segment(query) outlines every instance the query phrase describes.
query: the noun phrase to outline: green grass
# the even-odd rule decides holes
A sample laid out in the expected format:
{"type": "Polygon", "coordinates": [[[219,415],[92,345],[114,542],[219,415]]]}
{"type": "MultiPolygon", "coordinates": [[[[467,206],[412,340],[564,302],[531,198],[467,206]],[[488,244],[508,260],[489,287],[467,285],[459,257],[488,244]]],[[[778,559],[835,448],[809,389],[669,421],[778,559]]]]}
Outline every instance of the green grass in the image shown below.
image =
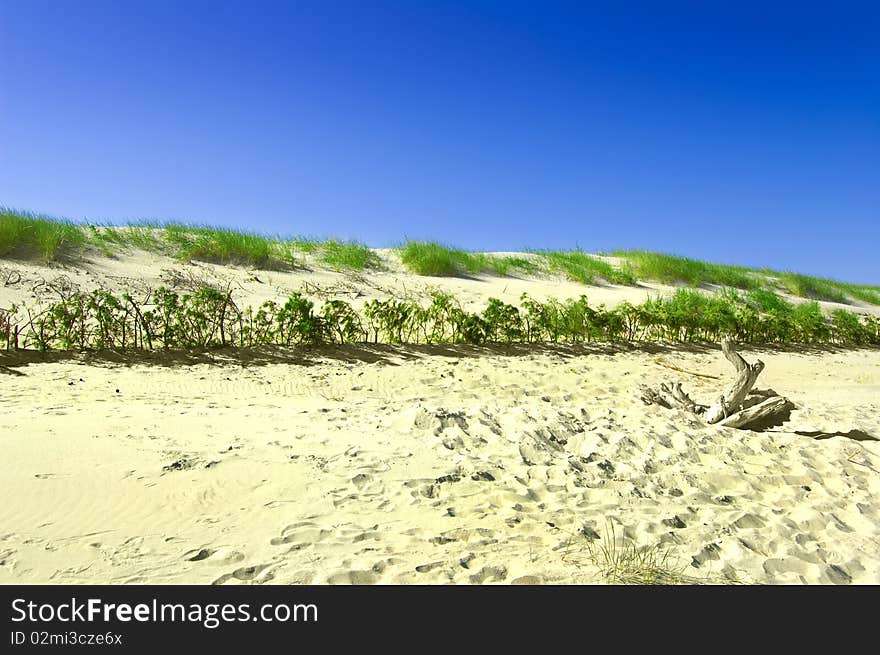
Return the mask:
{"type": "Polygon", "coordinates": [[[317,248],[319,261],[337,270],[363,270],[369,268],[377,268],[380,263],[379,257],[365,245],[354,241],[342,241],[331,239],[319,244],[317,248]]]}
{"type": "Polygon", "coordinates": [[[876,287],[848,283],[790,272],[780,272],[768,269],[755,270],[745,267],[710,263],[683,257],[644,251],[618,251],[613,254],[629,261],[639,279],[651,279],[672,284],[681,283],[696,287],[706,284],[715,284],[747,290],[772,287],[767,277],[775,277],[787,292],[799,297],[850,304],[852,298],[875,304],[880,304],[880,293],[876,287]]]}
{"type": "Polygon", "coordinates": [[[499,276],[508,276],[514,273],[532,273],[538,270],[538,266],[531,260],[523,257],[509,256],[482,255],[484,270],[488,270],[499,276]]]}
{"type": "Polygon", "coordinates": [[[529,272],[534,271],[536,267],[529,259],[522,257],[489,255],[481,253],[474,253],[446,246],[435,242],[409,241],[400,250],[401,260],[406,268],[417,275],[434,276],[458,276],[488,272],[504,276],[509,275],[515,271],[529,272]]]}
{"type": "Polygon", "coordinates": [[[321,244],[320,240],[302,237],[295,237],[289,241],[289,243],[293,249],[303,253],[310,254],[317,252],[321,244]]]}
{"type": "Polygon", "coordinates": [[[161,224],[145,223],[126,227],[103,226],[90,228],[90,242],[108,255],[112,255],[121,247],[133,247],[152,252],[158,252],[184,260],[194,260],[225,264],[249,265],[258,268],[274,268],[301,264],[299,254],[313,254],[323,263],[338,270],[360,270],[380,265],[378,256],[362,243],[333,240],[323,241],[298,237],[288,240],[270,237],[252,232],[206,226],[196,226],[172,223],[161,224]]]}
{"type": "Polygon", "coordinates": [[[248,232],[209,227],[197,227],[174,224],[166,224],[163,229],[164,241],[172,247],[175,255],[181,259],[205,261],[218,263],[241,264],[257,267],[265,267],[269,265],[273,256],[272,240],[264,236],[248,232]]]}
{"type": "Polygon", "coordinates": [[[766,275],[776,277],[784,289],[794,295],[805,298],[843,303],[850,303],[852,298],[880,306],[880,290],[876,287],[848,283],[832,279],[815,277],[791,272],[779,272],[768,270],[763,270],[766,275]]]}
{"type": "MultiPolygon", "coordinates": [[[[126,226],[88,226],[27,212],[0,207],[0,257],[51,261],[80,254],[86,245],[113,257],[121,248],[136,248],[184,259],[253,266],[259,268],[275,268],[301,264],[301,255],[309,255],[335,270],[361,270],[380,267],[379,257],[366,246],[354,241],[326,240],[298,237],[286,240],[241,230],[170,223],[143,222],[126,226]]],[[[546,269],[566,274],[569,278],[589,285],[601,280],[619,284],[634,284],[639,278],[698,287],[705,284],[714,284],[747,290],[783,288],[791,294],[810,299],[849,303],[854,299],[880,306],[880,286],[862,285],[794,273],[709,263],[688,258],[639,250],[615,251],[614,255],[623,259],[624,265],[617,267],[579,250],[534,252],[540,260],[516,256],[501,256],[470,252],[432,242],[409,241],[399,251],[405,267],[418,275],[455,276],[484,273],[506,276],[546,269]]]]}
{"type": "Polygon", "coordinates": [[[623,250],[612,253],[628,261],[637,277],[641,279],[648,279],[672,284],[683,283],[696,288],[704,284],[714,284],[749,290],[763,286],[763,282],[755,276],[754,272],[746,267],[717,264],[672,255],[641,250],[623,250]]]}
{"type": "Polygon", "coordinates": [[[69,221],[53,219],[31,213],[0,207],[0,256],[5,257],[27,259],[40,258],[47,261],[58,259],[75,252],[85,244],[86,238],[82,228],[69,221]]]}
{"type": "Polygon", "coordinates": [[[547,261],[551,270],[564,273],[571,279],[586,284],[594,284],[600,279],[616,284],[631,285],[636,284],[636,278],[629,267],[617,268],[604,261],[579,250],[573,251],[547,251],[538,253],[547,261]]]}
{"type": "Polygon", "coordinates": [[[707,573],[704,578],[686,574],[688,567],[677,562],[670,551],[658,545],[638,546],[630,539],[618,539],[612,522],[606,521],[605,536],[600,539],[589,539],[587,543],[587,555],[589,560],[600,572],[605,581],[611,584],[640,585],[671,585],[738,584],[739,580],[707,573]]]}
{"type": "Polygon", "coordinates": [[[126,226],[102,225],[78,225],[71,222],[0,207],[0,257],[53,260],[78,252],[86,245],[96,248],[107,256],[116,256],[121,249],[134,248],[167,255],[183,260],[195,260],[224,264],[245,265],[260,268],[273,268],[299,264],[299,254],[313,254],[321,262],[337,270],[360,270],[379,266],[379,257],[365,245],[354,241],[305,239],[301,237],[285,240],[248,231],[208,226],[173,223],[144,222],[126,226]]]}
{"type": "Polygon", "coordinates": [[[782,286],[790,293],[799,297],[845,303],[849,301],[847,294],[840,284],[834,281],[790,272],[776,273],[782,286]]]}
{"type": "Polygon", "coordinates": [[[876,305],[880,305],[880,289],[873,287],[862,285],[857,285],[849,283],[840,283],[841,287],[853,297],[859,300],[876,305]]]}
{"type": "Polygon", "coordinates": [[[89,226],[88,241],[98,247],[109,256],[114,255],[120,247],[125,248],[132,247],[147,251],[160,251],[162,242],[158,234],[161,228],[158,224],[148,223],[143,223],[121,227],[107,225],[95,226],[89,226]]]}
{"type": "Polygon", "coordinates": [[[612,525],[605,533],[604,537],[597,543],[591,540],[586,543],[589,558],[600,571],[606,582],[613,584],[642,585],[666,585],[693,584],[701,581],[684,574],[684,567],[674,564],[670,552],[656,545],[639,547],[629,540],[618,540],[612,525]]]}

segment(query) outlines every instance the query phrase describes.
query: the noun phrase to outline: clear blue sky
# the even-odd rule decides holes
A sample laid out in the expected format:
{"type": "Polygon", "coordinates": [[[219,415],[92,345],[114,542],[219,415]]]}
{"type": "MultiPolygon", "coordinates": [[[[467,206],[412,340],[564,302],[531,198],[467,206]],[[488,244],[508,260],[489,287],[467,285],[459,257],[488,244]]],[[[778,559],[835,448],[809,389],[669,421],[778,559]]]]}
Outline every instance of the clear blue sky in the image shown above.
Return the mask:
{"type": "Polygon", "coordinates": [[[765,265],[880,285],[880,9],[878,3],[690,2],[376,2],[62,2],[0,0],[0,204],[78,219],[121,222],[143,218],[194,221],[279,233],[357,238],[375,246],[392,245],[405,237],[436,239],[473,249],[580,247],[589,250],[642,247],[733,263],[765,265]]]}

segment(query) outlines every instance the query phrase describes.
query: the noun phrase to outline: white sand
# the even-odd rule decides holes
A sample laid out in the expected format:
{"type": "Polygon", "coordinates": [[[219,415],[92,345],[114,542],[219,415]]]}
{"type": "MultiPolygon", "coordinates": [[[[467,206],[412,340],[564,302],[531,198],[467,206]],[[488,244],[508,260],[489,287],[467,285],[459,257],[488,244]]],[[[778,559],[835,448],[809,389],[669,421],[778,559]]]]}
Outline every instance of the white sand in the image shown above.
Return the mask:
{"type": "MultiPolygon", "coordinates": [[[[265,350],[222,362],[156,356],[115,363],[79,355],[56,358],[0,354],[0,472],[4,501],[0,507],[0,583],[576,583],[604,581],[588,552],[583,528],[618,538],[668,551],[670,567],[699,580],[774,583],[880,583],[880,443],[836,436],[822,440],[796,432],[848,433],[855,430],[880,438],[880,350],[742,351],[768,364],[757,385],[790,397],[797,407],[785,425],[762,433],[707,426],[684,414],[640,404],[630,393],[635,384],[681,379],[699,401],[712,400],[732,372],[718,350],[708,349],[642,351],[598,346],[590,348],[520,348],[511,353],[465,347],[349,349],[314,351],[265,350]],[[686,369],[723,377],[716,381],[662,368],[657,358],[686,369]]],[[[444,280],[479,301],[507,286],[514,300],[524,285],[534,296],[615,295],[614,288],[567,287],[551,280],[498,280],[444,280]]],[[[96,269],[60,271],[94,281],[113,275],[154,283],[164,263],[142,257],[138,268],[124,261],[96,263],[96,269]]],[[[253,298],[300,285],[305,274],[254,272],[261,282],[244,282],[253,298]]],[[[425,280],[390,272],[371,276],[363,289],[392,284],[423,285],[425,280]]],[[[328,284],[357,283],[320,271],[308,279],[328,284]]],[[[4,262],[34,279],[42,269],[4,262]]],[[[242,278],[253,273],[229,268],[224,274],[242,278]]],[[[29,292],[24,283],[0,300],[29,292]]]]}

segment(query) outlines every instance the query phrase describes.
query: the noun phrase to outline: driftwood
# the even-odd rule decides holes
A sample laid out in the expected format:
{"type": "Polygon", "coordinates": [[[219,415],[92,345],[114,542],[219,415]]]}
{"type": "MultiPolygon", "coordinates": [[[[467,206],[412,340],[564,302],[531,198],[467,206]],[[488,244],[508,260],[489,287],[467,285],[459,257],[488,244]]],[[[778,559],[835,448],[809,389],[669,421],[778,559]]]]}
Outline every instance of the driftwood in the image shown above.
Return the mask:
{"type": "Polygon", "coordinates": [[[641,385],[638,391],[638,397],[646,405],[656,404],[671,409],[681,409],[702,417],[707,423],[736,428],[746,428],[778,418],[791,408],[791,403],[785,397],[751,392],[765,365],[760,359],[750,365],[735,349],[730,340],[723,340],[722,345],[722,352],[736,369],[737,377],[725,393],[709,406],[698,404],[683,390],[680,383],[661,384],[656,389],[641,385]]]}

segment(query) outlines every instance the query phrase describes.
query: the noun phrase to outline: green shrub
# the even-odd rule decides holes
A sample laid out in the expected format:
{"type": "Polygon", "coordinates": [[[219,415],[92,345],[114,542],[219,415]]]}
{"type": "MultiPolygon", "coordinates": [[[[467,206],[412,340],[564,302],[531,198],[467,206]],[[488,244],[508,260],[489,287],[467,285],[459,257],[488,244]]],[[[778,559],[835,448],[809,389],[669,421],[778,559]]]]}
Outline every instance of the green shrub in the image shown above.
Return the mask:
{"type": "Polygon", "coordinates": [[[239,346],[378,342],[394,344],[429,343],[520,343],[602,341],[639,341],[716,342],[727,337],[746,343],[833,343],[855,345],[880,345],[880,319],[838,309],[826,318],[816,301],[794,305],[763,289],[743,293],[731,290],[717,296],[680,288],[671,296],[650,298],[638,306],[626,302],[615,308],[591,307],[586,296],[562,301],[551,298],[542,302],[523,294],[518,307],[491,297],[482,312],[467,312],[452,295],[434,291],[427,304],[393,298],[366,302],[361,313],[340,299],[327,299],[317,312],[312,301],[295,292],[282,304],[267,300],[258,309],[237,307],[229,288],[204,287],[182,294],[160,286],[144,304],[134,301],[129,293],[118,297],[107,291],[62,293],[61,299],[37,311],[28,307],[0,310],[0,342],[7,348],[29,347],[44,350],[192,348],[232,345],[239,346]]]}

